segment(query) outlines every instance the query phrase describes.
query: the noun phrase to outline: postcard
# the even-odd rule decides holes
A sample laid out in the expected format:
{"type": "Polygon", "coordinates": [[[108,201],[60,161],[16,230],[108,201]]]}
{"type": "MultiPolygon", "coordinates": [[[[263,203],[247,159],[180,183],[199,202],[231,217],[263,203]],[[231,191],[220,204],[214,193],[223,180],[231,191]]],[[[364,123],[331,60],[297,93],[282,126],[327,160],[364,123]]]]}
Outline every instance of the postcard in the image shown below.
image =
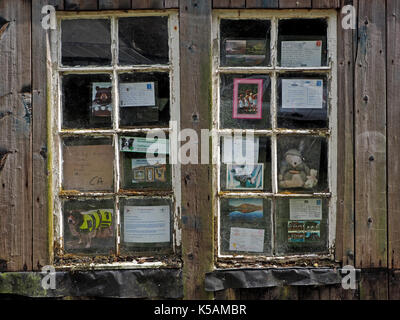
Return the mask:
{"type": "Polygon", "coordinates": [[[169,154],[169,139],[156,139],[140,137],[128,137],[124,136],[120,138],[120,151],[124,152],[145,153],[150,152],[148,153],[169,154]]]}
{"type": "Polygon", "coordinates": [[[264,164],[244,165],[237,165],[227,164],[227,179],[226,183],[227,189],[232,190],[263,190],[264,168],[264,164]]]}
{"type": "Polygon", "coordinates": [[[290,199],[290,220],[322,220],[322,199],[290,199]]]}
{"type": "Polygon", "coordinates": [[[259,155],[259,137],[249,138],[251,137],[235,136],[228,136],[223,136],[223,142],[222,146],[223,150],[222,155],[222,162],[226,164],[251,164],[258,163],[259,155]]]}
{"type": "Polygon", "coordinates": [[[281,67],[321,67],[322,49],[322,40],[315,40],[313,41],[281,41],[281,67]]]}
{"type": "Polygon", "coordinates": [[[323,109],[323,79],[282,79],[282,109],[323,109]]]}
{"type": "Polygon", "coordinates": [[[137,107],[154,106],[156,105],[155,82],[137,82],[133,83],[120,83],[119,87],[120,101],[120,107],[137,107]]]}
{"type": "Polygon", "coordinates": [[[263,79],[252,79],[234,78],[233,101],[233,119],[262,119],[262,108],[263,86],[263,79]]]}
{"type": "Polygon", "coordinates": [[[160,159],[150,159],[145,158],[141,159],[132,159],[131,162],[133,176],[132,183],[139,183],[160,182],[166,182],[166,165],[165,161],[158,162],[156,161],[160,159]]]}
{"type": "Polygon", "coordinates": [[[112,84],[109,82],[93,82],[92,85],[92,104],[91,108],[92,116],[97,117],[111,117],[112,111],[112,84]]]}
{"type": "Polygon", "coordinates": [[[125,206],[124,210],[123,239],[124,243],[161,243],[170,242],[170,206],[125,206]]]}
{"type": "Polygon", "coordinates": [[[229,216],[230,220],[237,221],[251,221],[261,219],[263,218],[263,199],[228,199],[228,208],[229,216]]]}
{"type": "Polygon", "coordinates": [[[227,65],[234,66],[254,66],[261,65],[265,61],[266,55],[266,43],[265,39],[227,39],[225,42],[225,60],[227,65]]]}
{"type": "Polygon", "coordinates": [[[265,229],[258,229],[236,228],[231,228],[229,246],[229,251],[253,252],[259,253],[264,251],[264,243],[265,229]]]}

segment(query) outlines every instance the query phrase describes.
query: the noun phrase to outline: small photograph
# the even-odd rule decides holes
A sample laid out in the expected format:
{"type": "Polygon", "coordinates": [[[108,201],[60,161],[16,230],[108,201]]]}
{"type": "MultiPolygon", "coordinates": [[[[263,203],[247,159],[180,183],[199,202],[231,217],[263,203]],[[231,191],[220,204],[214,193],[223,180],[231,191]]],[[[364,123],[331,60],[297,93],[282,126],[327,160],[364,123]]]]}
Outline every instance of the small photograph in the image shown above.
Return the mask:
{"type": "Polygon", "coordinates": [[[246,165],[238,165],[228,164],[227,167],[227,182],[226,180],[227,189],[232,190],[263,190],[264,166],[264,164],[246,165]]]}
{"type": "Polygon", "coordinates": [[[149,163],[148,159],[144,158],[145,159],[132,159],[132,166],[133,178],[132,183],[137,183],[166,182],[166,163],[159,163],[154,165],[149,163]]]}
{"type": "Polygon", "coordinates": [[[233,119],[262,119],[262,93],[263,79],[241,79],[238,78],[234,79],[233,110],[233,119]]]}
{"type": "Polygon", "coordinates": [[[318,231],[319,233],[320,229],[320,221],[309,221],[305,222],[305,230],[306,232],[311,231],[313,232],[318,231]]]}
{"type": "Polygon", "coordinates": [[[233,66],[253,66],[262,65],[265,60],[266,56],[266,43],[265,39],[254,39],[250,40],[225,40],[225,54],[226,64],[233,66]]]}
{"type": "Polygon", "coordinates": [[[318,232],[306,232],[305,235],[305,241],[308,242],[313,242],[322,240],[321,239],[319,230],[318,232]]]}
{"type": "Polygon", "coordinates": [[[305,222],[301,221],[289,221],[288,224],[288,232],[303,232],[304,234],[305,226],[305,222]]]}
{"type": "Polygon", "coordinates": [[[297,233],[298,232],[288,233],[288,242],[293,243],[301,243],[305,242],[305,234],[301,232],[297,233]]]}
{"type": "Polygon", "coordinates": [[[246,221],[244,222],[251,221],[261,219],[263,218],[263,199],[228,199],[228,206],[229,216],[230,220],[235,221],[246,221]]]}
{"type": "Polygon", "coordinates": [[[92,85],[92,101],[91,112],[93,117],[111,117],[112,111],[112,87],[111,83],[107,82],[93,82],[92,85]]]}

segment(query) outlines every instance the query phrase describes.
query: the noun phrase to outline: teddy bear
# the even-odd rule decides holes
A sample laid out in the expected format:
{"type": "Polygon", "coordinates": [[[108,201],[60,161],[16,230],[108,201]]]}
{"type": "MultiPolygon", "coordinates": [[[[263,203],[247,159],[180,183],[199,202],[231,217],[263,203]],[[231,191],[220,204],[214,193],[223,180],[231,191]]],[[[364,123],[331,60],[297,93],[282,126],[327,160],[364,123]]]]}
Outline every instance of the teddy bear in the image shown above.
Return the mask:
{"type": "Polygon", "coordinates": [[[306,163],[304,163],[303,158],[300,151],[296,149],[291,149],[285,152],[284,159],[280,168],[279,179],[279,186],[282,188],[300,188],[311,189],[317,185],[318,181],[317,176],[318,172],[314,169],[310,169],[306,163]]]}

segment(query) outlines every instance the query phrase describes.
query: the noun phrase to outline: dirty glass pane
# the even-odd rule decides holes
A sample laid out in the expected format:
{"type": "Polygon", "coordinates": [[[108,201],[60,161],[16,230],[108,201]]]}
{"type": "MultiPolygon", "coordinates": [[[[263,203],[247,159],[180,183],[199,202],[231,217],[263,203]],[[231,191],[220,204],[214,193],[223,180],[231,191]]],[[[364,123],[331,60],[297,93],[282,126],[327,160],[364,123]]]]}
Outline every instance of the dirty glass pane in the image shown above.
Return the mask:
{"type": "Polygon", "coordinates": [[[63,162],[63,175],[62,188],[65,190],[90,191],[113,191],[113,172],[114,150],[111,138],[87,137],[69,137],[64,139],[62,144],[63,162]]]}
{"type": "Polygon", "coordinates": [[[96,65],[100,66],[107,65],[111,65],[112,56],[111,55],[111,43],[110,20],[106,19],[75,19],[71,20],[62,20],[61,24],[62,36],[62,64],[69,66],[81,66],[96,65]]]}
{"type": "Polygon", "coordinates": [[[264,191],[268,192],[272,191],[271,172],[271,139],[268,137],[247,136],[235,136],[227,135],[221,137],[221,152],[220,183],[222,191],[236,191],[240,192],[247,191],[264,191]]]}
{"type": "Polygon", "coordinates": [[[326,138],[310,136],[278,136],[278,184],[280,192],[306,193],[321,192],[328,192],[328,179],[327,174],[328,160],[327,143],[326,138]]]}
{"type": "Polygon", "coordinates": [[[170,199],[154,198],[149,198],[144,199],[128,198],[122,198],[120,201],[121,225],[121,253],[126,255],[133,254],[137,254],[141,255],[148,254],[163,254],[172,253],[173,225],[173,206],[170,199]]]}
{"type": "Polygon", "coordinates": [[[271,200],[267,199],[256,199],[246,198],[240,199],[236,198],[234,199],[221,199],[221,218],[220,229],[221,253],[225,254],[268,255],[272,255],[271,242],[271,235],[272,231],[271,222],[271,200]]]}
{"type": "Polygon", "coordinates": [[[327,199],[305,199],[298,198],[294,199],[277,199],[276,230],[276,246],[277,254],[303,254],[326,253],[328,245],[328,209],[329,203],[327,199]]]}
{"type": "Polygon", "coordinates": [[[119,93],[120,111],[120,125],[124,127],[144,126],[153,127],[168,127],[170,118],[170,81],[168,73],[158,72],[152,72],[148,73],[125,73],[120,75],[119,93]]]}
{"type": "Polygon", "coordinates": [[[102,199],[98,200],[90,199],[76,199],[72,200],[63,200],[63,207],[64,231],[64,248],[67,253],[86,254],[95,254],[110,255],[114,253],[115,249],[116,222],[114,210],[114,204],[112,199],[102,199]]]}
{"type": "Polygon", "coordinates": [[[147,65],[156,64],[168,64],[169,60],[168,33],[168,17],[133,17],[129,18],[119,18],[119,64],[126,65],[134,65],[143,64],[147,65]]]}
{"type": "Polygon", "coordinates": [[[253,66],[266,66],[270,65],[270,32],[271,24],[269,20],[234,20],[222,19],[220,25],[220,32],[221,42],[220,53],[221,51],[220,60],[221,66],[236,66],[240,67],[253,66]]]}
{"type": "MultiPolygon", "coordinates": [[[[153,153],[152,152],[146,153],[146,149],[141,148],[147,145],[155,144],[156,140],[150,139],[146,139],[146,135],[142,134],[137,134],[135,135],[122,135],[119,140],[120,146],[121,184],[121,188],[125,189],[141,191],[148,190],[172,190],[171,175],[171,166],[169,162],[169,154],[160,150],[160,153],[157,152],[153,153]]],[[[164,143],[168,143],[168,135],[164,138],[160,136],[160,143],[164,143]]],[[[160,144],[160,149],[162,149],[162,145],[160,144]]]]}
{"type": "Polygon", "coordinates": [[[318,67],[327,65],[327,21],[323,19],[288,19],[279,21],[278,50],[278,63],[283,67],[318,67]]]}
{"type": "Polygon", "coordinates": [[[292,129],[307,129],[328,128],[328,98],[327,79],[325,75],[286,74],[278,78],[278,127],[292,129]]]}
{"type": "Polygon", "coordinates": [[[69,74],[62,77],[62,128],[67,129],[100,128],[111,128],[112,124],[112,89],[111,76],[107,74],[69,74]]]}
{"type": "Polygon", "coordinates": [[[271,129],[270,105],[271,91],[271,81],[269,75],[250,75],[228,74],[221,74],[220,81],[220,128],[247,129],[271,129]]]}

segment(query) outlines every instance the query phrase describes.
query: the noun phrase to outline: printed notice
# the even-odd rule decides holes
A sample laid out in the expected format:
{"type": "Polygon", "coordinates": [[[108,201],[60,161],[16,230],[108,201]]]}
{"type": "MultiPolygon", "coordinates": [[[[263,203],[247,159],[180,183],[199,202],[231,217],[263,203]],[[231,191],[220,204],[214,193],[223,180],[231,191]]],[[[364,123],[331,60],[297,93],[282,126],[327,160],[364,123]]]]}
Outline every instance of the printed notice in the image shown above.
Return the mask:
{"type": "Polygon", "coordinates": [[[290,220],[322,220],[322,200],[318,199],[290,199],[290,220]]]}
{"type": "Polygon", "coordinates": [[[231,251],[254,252],[264,252],[264,239],[265,229],[258,229],[236,228],[231,228],[229,250],[231,251]]]}
{"type": "Polygon", "coordinates": [[[257,164],[259,156],[259,137],[252,138],[242,137],[243,136],[236,137],[228,136],[224,136],[223,143],[222,163],[241,164],[257,164]]]}
{"type": "Polygon", "coordinates": [[[164,243],[170,241],[170,206],[125,206],[124,213],[124,235],[123,233],[124,242],[131,243],[164,243]]]}
{"type": "Polygon", "coordinates": [[[136,83],[120,83],[120,107],[135,107],[152,106],[156,106],[155,99],[155,86],[154,82],[140,82],[136,83]]]}
{"type": "Polygon", "coordinates": [[[139,137],[127,137],[125,136],[120,138],[120,151],[125,152],[144,153],[148,153],[169,154],[169,139],[155,139],[139,137]]]}
{"type": "Polygon", "coordinates": [[[323,109],[323,79],[282,79],[282,108],[287,109],[323,109]]]}
{"type": "Polygon", "coordinates": [[[281,65],[284,67],[320,67],[321,65],[322,41],[318,40],[319,41],[282,41],[281,46],[281,65]]]}

